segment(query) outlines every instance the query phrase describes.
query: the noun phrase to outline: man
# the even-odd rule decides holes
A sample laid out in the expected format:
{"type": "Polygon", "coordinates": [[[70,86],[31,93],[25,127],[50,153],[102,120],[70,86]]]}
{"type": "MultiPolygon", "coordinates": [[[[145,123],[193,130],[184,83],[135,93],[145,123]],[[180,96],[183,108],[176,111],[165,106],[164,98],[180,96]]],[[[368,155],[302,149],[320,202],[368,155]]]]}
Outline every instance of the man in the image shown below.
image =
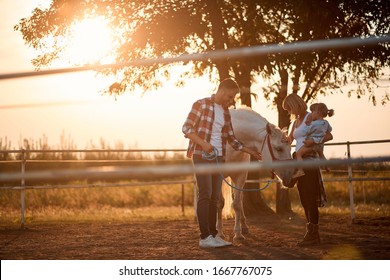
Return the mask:
{"type": "MultiPolygon", "coordinates": [[[[217,92],[210,97],[197,100],[192,106],[192,108],[182,128],[185,137],[190,139],[187,156],[193,159],[194,165],[201,164],[212,164],[217,161],[210,161],[203,157],[202,153],[206,155],[211,154],[215,152],[218,162],[224,162],[226,154],[226,144],[229,143],[234,149],[248,153],[260,160],[262,156],[257,152],[245,147],[235,138],[232,126],[230,113],[228,107],[234,104],[234,98],[239,92],[239,88],[236,82],[229,78],[220,82],[217,92]]],[[[204,248],[222,247],[233,244],[224,240],[219,236],[216,228],[217,214],[217,205],[221,192],[222,183],[223,177],[219,174],[208,174],[204,175],[196,174],[196,178],[198,187],[198,195],[197,214],[200,232],[199,247],[204,248]]]]}

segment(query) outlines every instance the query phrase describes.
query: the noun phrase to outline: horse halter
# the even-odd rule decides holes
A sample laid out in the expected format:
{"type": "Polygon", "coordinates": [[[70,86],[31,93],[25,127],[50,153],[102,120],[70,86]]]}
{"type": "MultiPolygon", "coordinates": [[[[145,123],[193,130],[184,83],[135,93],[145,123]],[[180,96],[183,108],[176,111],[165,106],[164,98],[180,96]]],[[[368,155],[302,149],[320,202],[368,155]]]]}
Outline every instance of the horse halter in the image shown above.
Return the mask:
{"type": "Polygon", "coordinates": [[[264,149],[264,148],[266,141],[267,143],[268,149],[272,159],[272,161],[276,161],[278,160],[275,156],[273,151],[270,139],[270,136],[268,132],[267,132],[266,136],[263,142],[262,147],[260,151],[260,153],[261,157],[264,149]]]}
{"type": "MultiPolygon", "coordinates": [[[[267,131],[266,136],[263,142],[262,147],[260,151],[260,155],[262,156],[262,153],[264,149],[265,143],[267,142],[268,149],[271,156],[272,161],[276,161],[280,160],[276,158],[273,151],[270,139],[270,136],[268,132],[267,131]]],[[[274,179],[276,175],[274,169],[272,169],[271,172],[271,178],[274,179]]]]}

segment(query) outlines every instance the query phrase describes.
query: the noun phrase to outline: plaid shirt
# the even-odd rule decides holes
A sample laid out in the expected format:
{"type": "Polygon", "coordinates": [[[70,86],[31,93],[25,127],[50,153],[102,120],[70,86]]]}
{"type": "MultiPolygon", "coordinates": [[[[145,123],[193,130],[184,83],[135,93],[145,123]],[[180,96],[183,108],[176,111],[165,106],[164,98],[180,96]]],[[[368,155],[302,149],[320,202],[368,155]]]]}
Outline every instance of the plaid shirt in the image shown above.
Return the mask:
{"type": "MultiPolygon", "coordinates": [[[[215,95],[211,95],[213,96],[207,98],[201,99],[197,101],[193,104],[192,108],[182,128],[184,135],[187,135],[193,133],[197,134],[199,137],[209,143],[211,138],[212,128],[214,120],[214,103],[215,95]]],[[[232,126],[230,113],[228,109],[224,107],[224,125],[222,129],[222,141],[223,159],[225,159],[226,153],[226,145],[227,141],[235,150],[241,150],[244,146],[235,138],[232,126]]],[[[196,144],[190,140],[189,146],[187,152],[187,157],[191,158],[194,154],[197,155],[201,155],[202,151],[202,147],[196,144]]]]}

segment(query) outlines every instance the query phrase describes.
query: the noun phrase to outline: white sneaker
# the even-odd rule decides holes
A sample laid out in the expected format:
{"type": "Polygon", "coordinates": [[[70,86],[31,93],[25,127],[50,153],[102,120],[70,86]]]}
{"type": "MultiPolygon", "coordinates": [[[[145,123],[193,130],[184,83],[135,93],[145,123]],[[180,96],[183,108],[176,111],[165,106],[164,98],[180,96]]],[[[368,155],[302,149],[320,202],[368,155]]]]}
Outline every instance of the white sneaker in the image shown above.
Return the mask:
{"type": "Polygon", "coordinates": [[[199,247],[202,248],[213,248],[226,246],[221,243],[215,240],[213,236],[211,235],[208,236],[208,237],[204,239],[200,239],[199,242],[199,247]]]}
{"type": "Polygon", "coordinates": [[[216,241],[224,246],[228,246],[232,245],[232,243],[227,241],[223,239],[219,236],[218,235],[214,237],[214,241],[215,239],[216,241]]]}

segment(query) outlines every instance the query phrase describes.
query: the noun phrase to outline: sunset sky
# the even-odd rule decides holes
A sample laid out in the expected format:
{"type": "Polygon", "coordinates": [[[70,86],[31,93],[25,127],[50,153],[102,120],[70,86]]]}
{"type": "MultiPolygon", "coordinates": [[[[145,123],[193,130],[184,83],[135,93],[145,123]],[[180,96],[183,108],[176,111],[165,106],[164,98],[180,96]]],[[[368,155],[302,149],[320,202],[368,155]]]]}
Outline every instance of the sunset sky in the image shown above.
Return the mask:
{"type": "MultiPolygon", "coordinates": [[[[89,142],[100,148],[100,137],[114,149],[120,141],[126,148],[187,148],[187,141],[181,133],[181,127],[194,101],[200,98],[208,96],[215,90],[214,85],[208,82],[206,77],[190,80],[186,87],[177,89],[170,83],[160,90],[148,92],[143,96],[138,92],[121,96],[116,100],[112,97],[101,95],[100,91],[109,83],[108,79],[96,78],[93,72],[82,72],[71,74],[43,76],[35,78],[0,80],[0,139],[11,141],[11,148],[19,149],[22,138],[38,140],[45,135],[51,147],[60,149],[60,135],[73,140],[78,149],[91,148],[89,142]]],[[[360,99],[337,96],[320,96],[316,101],[325,103],[336,112],[335,116],[327,120],[333,125],[334,142],[390,139],[390,103],[386,106],[378,105],[374,107],[368,100],[368,95],[360,99]]],[[[48,1],[4,0],[0,12],[0,73],[9,73],[33,70],[31,60],[36,56],[36,52],[24,44],[21,34],[13,30],[14,25],[22,18],[30,15],[33,8],[48,1]]],[[[352,156],[390,155],[390,143],[381,145],[352,146],[352,156]]],[[[254,109],[273,123],[277,123],[277,113],[264,98],[260,98],[254,104],[254,109]]],[[[70,50],[70,55],[76,56],[97,55],[91,52],[86,42],[80,41],[80,46],[74,50],[70,50]]],[[[346,147],[326,147],[325,154],[329,157],[345,157],[346,147]]],[[[262,96],[261,84],[254,84],[252,91],[262,96]]],[[[390,88],[381,88],[382,93],[390,88]]],[[[383,95],[378,91],[378,99],[383,95]]],[[[104,37],[104,30],[100,35],[104,37]]]]}

